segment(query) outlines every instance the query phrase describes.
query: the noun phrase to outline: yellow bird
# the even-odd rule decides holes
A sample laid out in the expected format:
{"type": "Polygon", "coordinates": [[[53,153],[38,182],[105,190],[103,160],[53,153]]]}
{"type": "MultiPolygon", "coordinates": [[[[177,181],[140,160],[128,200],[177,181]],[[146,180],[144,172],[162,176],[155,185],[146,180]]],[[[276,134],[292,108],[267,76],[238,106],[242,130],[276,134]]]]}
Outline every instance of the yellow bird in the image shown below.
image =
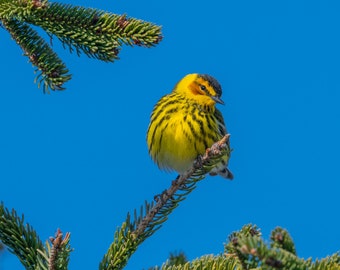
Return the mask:
{"type": "MultiPolygon", "coordinates": [[[[222,89],[220,85],[216,79],[209,75],[196,73],[187,75],[177,83],[171,93],[161,98],[154,107],[147,133],[147,141],[149,153],[159,168],[170,171],[174,170],[181,174],[187,171],[193,164],[197,157],[204,154],[207,148],[211,147],[214,143],[220,140],[227,132],[223,117],[221,113],[215,106],[216,103],[225,104],[221,99],[222,89]]],[[[224,157],[216,167],[211,170],[210,174],[214,175],[218,174],[225,178],[233,179],[233,175],[227,168],[228,157],[224,157]]]]}

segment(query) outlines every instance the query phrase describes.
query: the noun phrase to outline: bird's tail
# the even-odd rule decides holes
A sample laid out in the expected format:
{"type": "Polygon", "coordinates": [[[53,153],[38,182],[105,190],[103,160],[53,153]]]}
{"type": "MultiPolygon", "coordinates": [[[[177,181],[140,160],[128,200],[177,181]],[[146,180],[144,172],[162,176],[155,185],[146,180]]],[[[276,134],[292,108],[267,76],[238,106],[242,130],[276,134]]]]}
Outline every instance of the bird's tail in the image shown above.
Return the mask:
{"type": "Polygon", "coordinates": [[[220,175],[221,176],[226,179],[233,180],[234,177],[232,173],[227,167],[228,156],[224,159],[220,162],[211,170],[209,174],[212,176],[220,175]]]}
{"type": "Polygon", "coordinates": [[[216,170],[216,168],[212,169],[209,174],[212,176],[220,175],[221,176],[226,179],[233,180],[234,177],[232,173],[228,168],[224,167],[224,168],[220,170],[216,170]]]}

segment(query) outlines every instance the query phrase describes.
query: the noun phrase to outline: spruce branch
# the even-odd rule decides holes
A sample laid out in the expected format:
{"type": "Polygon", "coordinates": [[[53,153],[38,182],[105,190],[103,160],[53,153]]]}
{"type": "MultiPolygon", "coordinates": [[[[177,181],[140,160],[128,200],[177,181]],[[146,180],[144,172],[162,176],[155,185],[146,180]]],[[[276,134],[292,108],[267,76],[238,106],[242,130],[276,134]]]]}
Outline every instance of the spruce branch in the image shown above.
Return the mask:
{"type": "Polygon", "coordinates": [[[20,217],[17,214],[14,209],[10,212],[1,202],[0,207],[0,241],[7,246],[9,251],[17,256],[25,268],[28,269],[37,270],[38,269],[47,270],[47,262],[42,254],[37,250],[43,251],[44,247],[42,243],[33,228],[28,224],[24,224],[24,216],[20,217]]]}
{"type": "Polygon", "coordinates": [[[296,255],[296,251],[295,246],[293,240],[287,231],[279,227],[278,227],[274,229],[271,234],[271,241],[272,239],[270,246],[273,248],[281,248],[288,251],[293,254],[296,255]]]}
{"type": "Polygon", "coordinates": [[[204,155],[196,160],[191,168],[185,173],[177,177],[172,183],[170,187],[159,195],[155,196],[154,200],[150,203],[146,202],[144,207],[141,207],[139,215],[135,209],[133,221],[129,213],[126,220],[121,227],[116,230],[114,240],[104,257],[100,265],[99,270],[105,270],[122,269],[126,264],[128,260],[142,242],[160,228],[170,214],[189,193],[194,190],[198,181],[202,180],[209,171],[225,156],[230,156],[229,137],[231,135],[227,134],[218,142],[208,149],[204,155]]]}
{"type": "Polygon", "coordinates": [[[255,236],[251,237],[245,237],[241,236],[238,240],[239,247],[238,248],[241,253],[249,260],[261,265],[268,269],[275,269],[298,270],[307,270],[308,266],[304,260],[299,258],[295,255],[283,249],[277,248],[279,249],[274,248],[270,249],[264,242],[261,238],[255,236]]]}
{"type": "Polygon", "coordinates": [[[9,251],[18,257],[25,268],[31,270],[67,270],[71,250],[69,242],[70,240],[70,234],[66,233],[64,239],[62,232],[58,229],[55,237],[50,237],[51,245],[47,241],[45,248],[34,230],[28,223],[24,224],[24,216],[19,217],[14,209],[10,212],[1,202],[0,207],[0,239],[3,244],[7,246],[9,251]]]}
{"type": "Polygon", "coordinates": [[[315,260],[314,264],[311,259],[307,260],[310,262],[310,266],[309,269],[312,270],[323,270],[327,269],[332,270],[340,270],[340,252],[338,252],[336,253],[320,260],[315,260]]]}
{"type": "Polygon", "coordinates": [[[239,240],[240,237],[260,237],[262,232],[256,227],[258,226],[249,224],[244,226],[243,226],[241,230],[236,232],[231,233],[229,236],[229,240],[228,244],[225,245],[225,252],[227,257],[231,257],[236,258],[243,269],[254,268],[256,268],[257,264],[258,263],[250,260],[246,260],[248,259],[248,255],[243,253],[241,249],[239,249],[240,245],[239,240]]]}
{"type": "Polygon", "coordinates": [[[215,255],[206,255],[189,262],[187,262],[183,264],[177,265],[172,265],[169,261],[163,264],[162,267],[157,267],[151,269],[153,270],[242,270],[241,266],[238,263],[235,259],[231,257],[229,258],[226,257],[221,255],[213,256],[215,255]]]}
{"type": "Polygon", "coordinates": [[[178,253],[170,253],[169,259],[168,259],[167,263],[170,265],[182,265],[188,262],[188,260],[185,254],[182,251],[178,253]]]}
{"type": "Polygon", "coordinates": [[[157,266],[149,268],[149,270],[229,270],[245,270],[254,269],[273,270],[277,269],[290,270],[340,270],[340,253],[338,252],[325,258],[313,262],[311,258],[306,260],[298,257],[293,253],[288,250],[292,248],[292,240],[287,231],[279,227],[275,228],[271,234],[271,241],[270,245],[265,244],[260,231],[256,225],[249,224],[242,227],[241,230],[232,233],[229,237],[229,241],[225,246],[224,254],[212,255],[205,255],[190,262],[184,262],[177,264],[171,263],[171,256],[161,267],[157,266]],[[280,247],[276,245],[276,241],[280,242],[280,247]],[[277,239],[272,239],[274,235],[277,239]]]}
{"type": "Polygon", "coordinates": [[[58,229],[55,235],[55,237],[50,237],[51,246],[47,241],[46,245],[48,250],[49,256],[49,266],[48,270],[67,270],[69,259],[70,252],[72,251],[69,244],[70,238],[70,233],[66,233],[65,237],[63,239],[63,235],[60,229],[58,229]]]}
{"type": "Polygon", "coordinates": [[[204,178],[206,173],[212,169],[214,165],[216,165],[221,157],[228,152],[228,157],[230,154],[230,148],[225,151],[229,144],[228,142],[230,135],[228,134],[223,137],[219,142],[215,143],[212,147],[207,149],[206,153],[202,157],[198,158],[192,167],[187,172],[182,175],[179,175],[176,180],[173,181],[170,187],[159,195],[155,197],[155,203],[147,213],[144,218],[138,221],[134,234],[137,238],[139,237],[143,239],[153,230],[155,221],[157,227],[159,221],[164,222],[163,219],[171,213],[174,208],[176,208],[179,202],[185,199],[185,196],[189,194],[196,186],[196,183],[204,178]]]}
{"type": "Polygon", "coordinates": [[[30,24],[40,27],[47,32],[51,40],[55,36],[61,41],[64,47],[68,47],[71,52],[75,51],[79,55],[83,53],[88,56],[106,62],[112,62],[117,59],[122,45],[150,47],[157,45],[162,40],[161,27],[154,24],[137,19],[96,9],[57,3],[50,3],[45,0],[0,0],[0,20],[6,27],[12,36],[23,49],[26,55],[29,56],[30,60],[41,72],[40,81],[44,85],[44,89],[49,88],[53,90],[64,90],[63,84],[71,78],[66,68],[53,52],[46,42],[43,42],[36,32],[29,27],[30,24]]]}
{"type": "Polygon", "coordinates": [[[252,269],[261,266],[261,269],[308,270],[311,265],[311,261],[305,260],[297,257],[295,253],[295,249],[292,249],[292,240],[287,231],[279,227],[274,229],[271,235],[272,242],[268,248],[268,246],[261,237],[261,233],[257,227],[250,224],[243,227],[240,231],[232,233],[229,237],[229,243],[225,247],[226,256],[236,258],[241,266],[242,264],[242,269],[252,269]],[[276,243],[279,241],[280,244],[276,243]]]}
{"type": "Polygon", "coordinates": [[[38,79],[38,88],[42,83],[44,92],[47,92],[49,88],[53,90],[62,90],[64,89],[62,85],[72,78],[63,62],[53,51],[50,47],[38,34],[38,33],[25,23],[15,20],[2,20],[3,25],[9,32],[18,45],[22,48],[24,55],[28,57],[30,62],[37,67],[36,72],[40,72],[36,78],[36,82],[38,79]]]}

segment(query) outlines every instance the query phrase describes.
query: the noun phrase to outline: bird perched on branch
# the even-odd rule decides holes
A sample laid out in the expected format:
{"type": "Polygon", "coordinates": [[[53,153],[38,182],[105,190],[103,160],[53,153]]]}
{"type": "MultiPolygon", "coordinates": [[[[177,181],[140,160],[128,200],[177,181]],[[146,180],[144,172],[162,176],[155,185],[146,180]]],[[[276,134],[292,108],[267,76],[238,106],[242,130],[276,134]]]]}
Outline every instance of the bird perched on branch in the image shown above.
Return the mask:
{"type": "MultiPolygon", "coordinates": [[[[202,156],[208,148],[221,139],[227,132],[223,117],[220,111],[215,107],[216,103],[223,104],[225,103],[221,100],[222,88],[216,79],[209,75],[196,73],[187,75],[178,82],[171,93],[161,98],[154,107],[147,133],[147,141],[149,153],[160,169],[168,170],[169,171],[174,170],[181,174],[185,172],[191,167],[198,156],[202,156]]],[[[211,176],[218,174],[225,178],[230,179],[234,177],[227,167],[229,156],[224,156],[221,160],[210,172],[211,176]]]]}

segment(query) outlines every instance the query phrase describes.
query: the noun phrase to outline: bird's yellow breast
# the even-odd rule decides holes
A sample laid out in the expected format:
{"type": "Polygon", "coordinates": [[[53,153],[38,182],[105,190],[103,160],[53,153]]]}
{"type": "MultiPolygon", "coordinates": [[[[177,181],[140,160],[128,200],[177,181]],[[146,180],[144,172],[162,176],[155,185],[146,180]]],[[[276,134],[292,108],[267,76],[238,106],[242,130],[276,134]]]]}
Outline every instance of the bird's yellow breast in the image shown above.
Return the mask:
{"type": "Polygon", "coordinates": [[[149,148],[150,155],[160,168],[168,170],[174,170],[180,173],[185,172],[191,166],[198,155],[204,154],[205,150],[222,137],[221,131],[219,129],[218,122],[214,115],[214,109],[207,111],[193,103],[185,97],[175,92],[162,98],[157,104],[151,116],[151,120],[147,134],[147,141],[149,148]]]}

